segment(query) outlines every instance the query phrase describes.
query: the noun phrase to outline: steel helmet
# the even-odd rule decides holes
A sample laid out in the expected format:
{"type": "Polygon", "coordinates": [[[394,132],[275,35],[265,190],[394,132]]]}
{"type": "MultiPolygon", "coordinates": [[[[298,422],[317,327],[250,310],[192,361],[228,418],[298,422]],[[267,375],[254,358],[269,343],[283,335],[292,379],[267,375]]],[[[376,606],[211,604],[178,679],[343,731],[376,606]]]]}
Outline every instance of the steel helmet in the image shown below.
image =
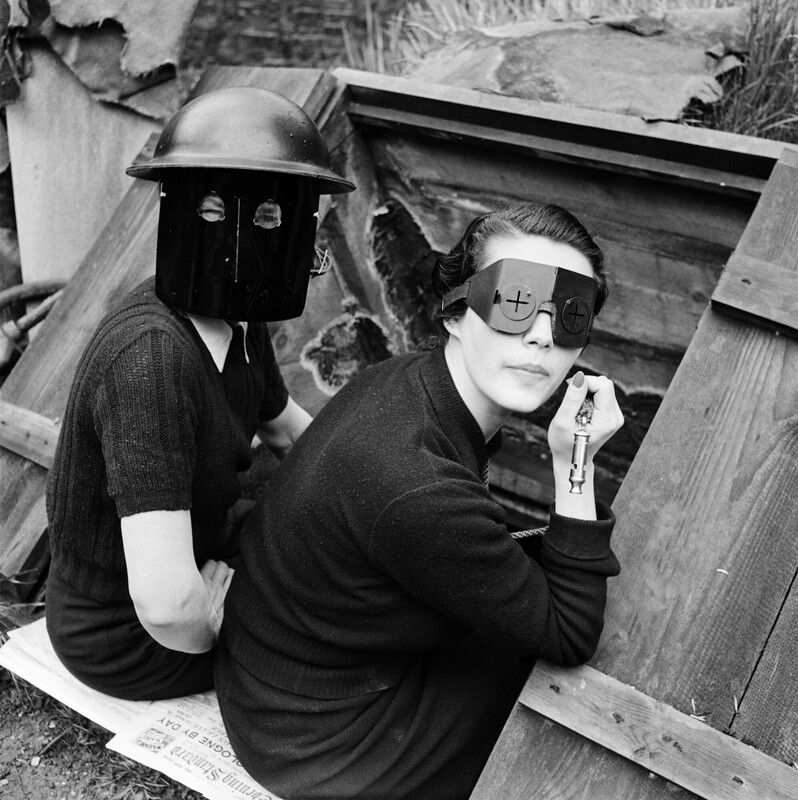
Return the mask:
{"type": "Polygon", "coordinates": [[[316,257],[315,241],[319,195],[353,191],[354,185],[330,170],[328,151],[318,129],[302,109],[277,93],[257,88],[237,87],[211,91],[186,104],[166,124],[151,159],[126,169],[134,177],[161,181],[160,207],[156,261],[156,295],[170,307],[203,316],[259,322],[294,318],[303,312],[308,282],[316,257]]]}
{"type": "Polygon", "coordinates": [[[330,167],[328,150],[316,126],[303,109],[277,93],[254,87],[232,87],[207,92],[188,103],[169,119],[160,136],[153,157],[145,162],[132,165],[125,170],[130,176],[152,180],[162,180],[164,171],[176,168],[213,168],[263,171],[318,179],[318,194],[334,194],[354,191],[355,185],[333,172],[330,167]]]}

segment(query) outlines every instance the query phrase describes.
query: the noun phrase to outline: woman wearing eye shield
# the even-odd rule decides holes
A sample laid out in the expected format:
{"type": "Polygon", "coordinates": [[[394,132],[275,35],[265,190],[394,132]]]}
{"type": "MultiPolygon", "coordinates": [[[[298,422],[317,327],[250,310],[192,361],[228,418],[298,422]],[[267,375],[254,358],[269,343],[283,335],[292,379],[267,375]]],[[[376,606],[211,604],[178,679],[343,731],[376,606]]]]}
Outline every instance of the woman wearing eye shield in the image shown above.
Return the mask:
{"type": "Polygon", "coordinates": [[[607,294],[601,252],[580,223],[561,207],[526,205],[485,215],[471,223],[459,243],[435,265],[434,282],[447,341],[433,352],[399,356],[365,370],[330,401],[289,455],[242,535],[243,570],[237,572],[227,599],[215,670],[220,706],[234,750],[252,776],[283,798],[467,798],[536,657],[571,666],[590,659],[602,630],[607,578],[619,572],[609,541],[614,519],[609,508],[594,501],[591,456],[623,423],[609,380],[579,376],[571,381],[548,434],[557,495],[544,536],[514,537],[485,485],[489,458],[501,445],[500,427],[509,414],[535,411],[561,385],[587,341],[591,321],[607,294]],[[595,403],[583,493],[570,493],[569,475],[576,414],[589,391],[595,403]]]}

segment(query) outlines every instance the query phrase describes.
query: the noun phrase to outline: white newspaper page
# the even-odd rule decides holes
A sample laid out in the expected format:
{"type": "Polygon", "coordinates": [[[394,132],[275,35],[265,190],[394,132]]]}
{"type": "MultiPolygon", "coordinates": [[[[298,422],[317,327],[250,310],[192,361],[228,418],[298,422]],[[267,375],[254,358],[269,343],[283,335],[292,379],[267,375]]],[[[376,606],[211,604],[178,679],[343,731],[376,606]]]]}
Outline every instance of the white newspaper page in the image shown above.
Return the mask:
{"type": "Polygon", "coordinates": [[[129,726],[132,720],[154,704],[150,701],[129,701],[116,699],[87,687],[72,676],[60,662],[53,649],[47,633],[45,618],[9,632],[9,640],[0,647],[0,665],[12,672],[99,725],[115,733],[129,726]]]}
{"type": "Polygon", "coordinates": [[[159,702],[114,737],[107,746],[123,755],[161,772],[213,800],[281,800],[276,796],[255,782],[246,772],[234,754],[223,725],[215,691],[159,702]]]}

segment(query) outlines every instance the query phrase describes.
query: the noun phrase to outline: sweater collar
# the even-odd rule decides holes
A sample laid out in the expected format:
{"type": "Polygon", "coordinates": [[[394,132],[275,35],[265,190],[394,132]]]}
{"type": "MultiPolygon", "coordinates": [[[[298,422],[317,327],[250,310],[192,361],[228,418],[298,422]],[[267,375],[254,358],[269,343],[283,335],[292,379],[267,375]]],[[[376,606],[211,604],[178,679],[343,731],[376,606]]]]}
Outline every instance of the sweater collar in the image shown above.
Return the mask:
{"type": "Polygon", "coordinates": [[[447,436],[453,443],[464,460],[474,462],[475,472],[481,473],[488,459],[501,447],[502,435],[501,430],[486,443],[481,428],[465,404],[452,379],[444,354],[444,346],[440,345],[428,354],[421,367],[421,376],[432,402],[441,427],[447,436]]]}
{"type": "Polygon", "coordinates": [[[185,311],[185,316],[189,319],[212,358],[219,372],[223,371],[226,358],[233,335],[233,327],[240,325],[243,329],[243,340],[245,360],[250,363],[246,346],[247,322],[233,322],[229,323],[223,320],[200,316],[185,311]]]}

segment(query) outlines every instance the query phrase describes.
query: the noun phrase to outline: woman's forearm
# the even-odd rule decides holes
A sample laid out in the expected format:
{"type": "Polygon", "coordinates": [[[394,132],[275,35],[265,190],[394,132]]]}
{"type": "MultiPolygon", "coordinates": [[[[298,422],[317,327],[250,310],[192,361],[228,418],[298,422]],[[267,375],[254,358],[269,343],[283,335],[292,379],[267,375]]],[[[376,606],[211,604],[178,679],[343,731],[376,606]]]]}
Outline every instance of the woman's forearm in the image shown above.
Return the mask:
{"type": "Polygon", "coordinates": [[[156,608],[136,608],[137,614],[143,627],[158,643],[169,649],[189,653],[201,653],[210,650],[215,643],[217,626],[212,618],[209,594],[205,584],[198,572],[196,580],[182,593],[156,608]]]}

